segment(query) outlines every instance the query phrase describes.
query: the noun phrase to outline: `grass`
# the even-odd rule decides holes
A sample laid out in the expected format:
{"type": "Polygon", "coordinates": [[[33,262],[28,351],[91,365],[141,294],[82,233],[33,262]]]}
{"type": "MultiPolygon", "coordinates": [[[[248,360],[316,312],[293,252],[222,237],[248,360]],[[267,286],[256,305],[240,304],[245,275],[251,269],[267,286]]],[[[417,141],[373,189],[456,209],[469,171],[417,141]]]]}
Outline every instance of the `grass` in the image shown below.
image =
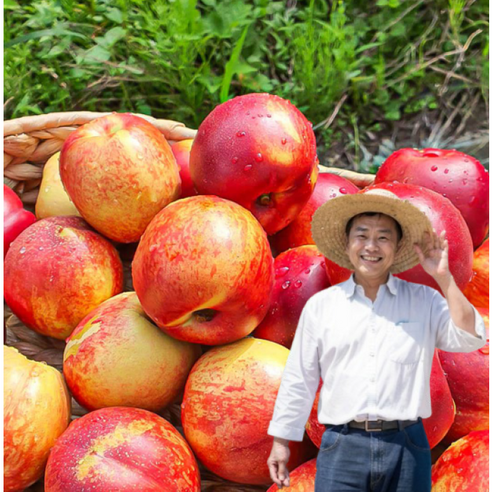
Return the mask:
{"type": "Polygon", "coordinates": [[[371,134],[379,141],[396,125],[427,114],[439,123],[437,114],[452,115],[453,107],[448,101],[464,100],[462,110],[446,128],[447,133],[457,130],[473,101],[476,108],[488,109],[488,2],[467,0],[404,1],[396,0],[295,1],[191,0],[150,1],[104,0],[81,2],[70,0],[41,0],[37,2],[6,0],[4,4],[5,118],[57,111],[81,110],[104,111],[133,111],[181,121],[195,128],[216,105],[234,96],[251,92],[270,92],[291,100],[313,122],[321,155],[333,156],[342,141],[345,165],[371,170],[378,162],[377,149],[371,142],[371,134]]]}

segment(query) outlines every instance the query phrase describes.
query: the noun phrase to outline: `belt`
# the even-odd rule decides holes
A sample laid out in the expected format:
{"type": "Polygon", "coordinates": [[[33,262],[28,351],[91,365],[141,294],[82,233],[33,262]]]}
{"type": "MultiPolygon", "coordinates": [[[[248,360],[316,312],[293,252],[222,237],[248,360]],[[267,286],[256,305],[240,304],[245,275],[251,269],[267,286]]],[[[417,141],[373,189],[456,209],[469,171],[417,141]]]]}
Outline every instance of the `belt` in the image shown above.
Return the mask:
{"type": "MultiPolygon", "coordinates": [[[[397,421],[399,420],[391,421],[378,420],[372,421],[365,421],[359,422],[354,420],[347,423],[348,427],[357,429],[361,429],[370,432],[376,432],[389,430],[402,429],[411,425],[416,424],[419,420],[405,420],[397,421]]],[[[331,426],[328,424],[324,427],[331,426]]]]}

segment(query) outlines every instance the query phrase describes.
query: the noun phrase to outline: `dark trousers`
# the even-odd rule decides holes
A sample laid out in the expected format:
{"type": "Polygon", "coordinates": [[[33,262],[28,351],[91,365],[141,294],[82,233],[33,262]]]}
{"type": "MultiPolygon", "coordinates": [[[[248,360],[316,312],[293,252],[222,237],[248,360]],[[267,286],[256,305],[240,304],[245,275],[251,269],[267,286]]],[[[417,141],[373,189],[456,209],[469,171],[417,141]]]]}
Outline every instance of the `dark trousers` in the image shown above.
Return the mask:
{"type": "Polygon", "coordinates": [[[363,430],[349,428],[347,424],[327,427],[323,435],[319,453],[317,459],[317,469],[314,492],[431,492],[431,457],[429,444],[420,418],[419,422],[403,429],[377,432],[367,432],[363,430]]]}

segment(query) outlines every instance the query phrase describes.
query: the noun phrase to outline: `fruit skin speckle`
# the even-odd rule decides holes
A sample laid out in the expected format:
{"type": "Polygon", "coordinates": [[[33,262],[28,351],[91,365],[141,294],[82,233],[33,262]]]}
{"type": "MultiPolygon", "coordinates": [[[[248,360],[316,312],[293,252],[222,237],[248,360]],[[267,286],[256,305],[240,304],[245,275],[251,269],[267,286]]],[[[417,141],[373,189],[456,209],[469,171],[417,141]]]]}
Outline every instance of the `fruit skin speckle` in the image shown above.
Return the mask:
{"type": "Polygon", "coordinates": [[[432,492],[460,492],[464,491],[477,492],[489,492],[489,431],[488,430],[475,431],[455,442],[445,451],[434,465],[432,469],[432,492]]]}
{"type": "Polygon", "coordinates": [[[269,340],[280,344],[290,349],[302,310],[309,298],[316,293],[330,286],[325,269],[325,260],[314,245],[306,245],[290,249],[280,254],[275,260],[275,279],[271,303],[267,315],[253,333],[253,337],[269,340]]]}
{"type": "MultiPolygon", "coordinates": [[[[267,435],[268,426],[272,416],[276,398],[289,350],[273,342],[248,337],[233,343],[211,349],[198,360],[189,376],[185,389],[181,413],[184,433],[198,459],[210,470],[224,479],[247,484],[272,484],[266,462],[273,443],[273,437],[267,435]]],[[[303,442],[289,442],[291,456],[288,465],[290,471],[305,461],[313,457],[316,450],[306,435],[303,442]]]]}
{"type": "Polygon", "coordinates": [[[270,237],[271,244],[278,254],[290,248],[309,244],[314,246],[314,242],[311,232],[311,227],[312,217],[315,211],[324,203],[330,199],[342,195],[341,189],[345,190],[346,194],[353,194],[358,192],[359,190],[355,185],[346,179],[336,175],[328,173],[320,173],[317,180],[313,193],[305,206],[300,213],[291,224],[276,234],[270,237]]]}
{"type": "Polygon", "coordinates": [[[14,313],[25,325],[41,334],[60,339],[67,338],[83,317],[105,300],[121,292],[123,288],[123,267],[117,251],[110,242],[94,231],[82,218],[71,216],[64,217],[52,217],[40,220],[24,231],[12,244],[5,260],[5,300],[14,313]]]}
{"type": "Polygon", "coordinates": [[[421,150],[405,148],[392,153],[381,166],[376,175],[375,184],[397,180],[407,183],[428,188],[448,198],[461,213],[466,222],[471,234],[474,250],[478,247],[487,235],[489,218],[489,184],[488,173],[482,164],[476,159],[459,151],[429,148],[421,150]],[[464,174],[467,179],[463,182],[464,174]],[[477,197],[472,201],[470,197],[477,197]]]}
{"type": "Polygon", "coordinates": [[[297,216],[311,196],[318,175],[315,135],[305,116],[291,103],[277,96],[266,94],[249,94],[234,98],[216,107],[203,121],[195,138],[190,157],[190,172],[197,191],[201,194],[219,196],[236,202],[252,212],[269,235],[284,228],[297,216]],[[266,194],[271,198],[267,204],[258,199],[266,194]],[[243,179],[246,171],[249,179],[243,179]],[[231,163],[237,158],[236,164],[231,163]]]}
{"type": "Polygon", "coordinates": [[[59,439],[51,451],[46,470],[45,483],[45,492],[58,492],[92,490],[138,490],[144,492],[156,492],[166,490],[172,490],[178,492],[200,492],[200,476],[197,464],[190,447],[175,428],[162,417],[142,409],[122,407],[112,407],[94,411],[74,421],[59,439]]]}

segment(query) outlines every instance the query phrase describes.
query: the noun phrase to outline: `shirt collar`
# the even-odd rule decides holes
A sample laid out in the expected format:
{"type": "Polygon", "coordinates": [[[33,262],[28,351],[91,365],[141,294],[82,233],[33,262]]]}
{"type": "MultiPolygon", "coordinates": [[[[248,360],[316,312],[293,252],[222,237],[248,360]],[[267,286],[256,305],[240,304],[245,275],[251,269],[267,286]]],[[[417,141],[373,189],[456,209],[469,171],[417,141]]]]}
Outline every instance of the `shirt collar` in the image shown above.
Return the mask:
{"type": "MultiPolygon", "coordinates": [[[[348,298],[353,296],[357,285],[354,280],[354,274],[352,273],[348,280],[342,284],[342,285],[347,297],[348,298]]],[[[398,287],[397,281],[399,280],[390,273],[387,283],[385,284],[388,288],[389,292],[395,296],[397,295],[398,287]]]]}
{"type": "Polygon", "coordinates": [[[394,277],[390,272],[389,277],[387,284],[386,284],[389,291],[389,292],[395,296],[397,295],[398,287],[398,281],[397,277],[394,277]]]}

